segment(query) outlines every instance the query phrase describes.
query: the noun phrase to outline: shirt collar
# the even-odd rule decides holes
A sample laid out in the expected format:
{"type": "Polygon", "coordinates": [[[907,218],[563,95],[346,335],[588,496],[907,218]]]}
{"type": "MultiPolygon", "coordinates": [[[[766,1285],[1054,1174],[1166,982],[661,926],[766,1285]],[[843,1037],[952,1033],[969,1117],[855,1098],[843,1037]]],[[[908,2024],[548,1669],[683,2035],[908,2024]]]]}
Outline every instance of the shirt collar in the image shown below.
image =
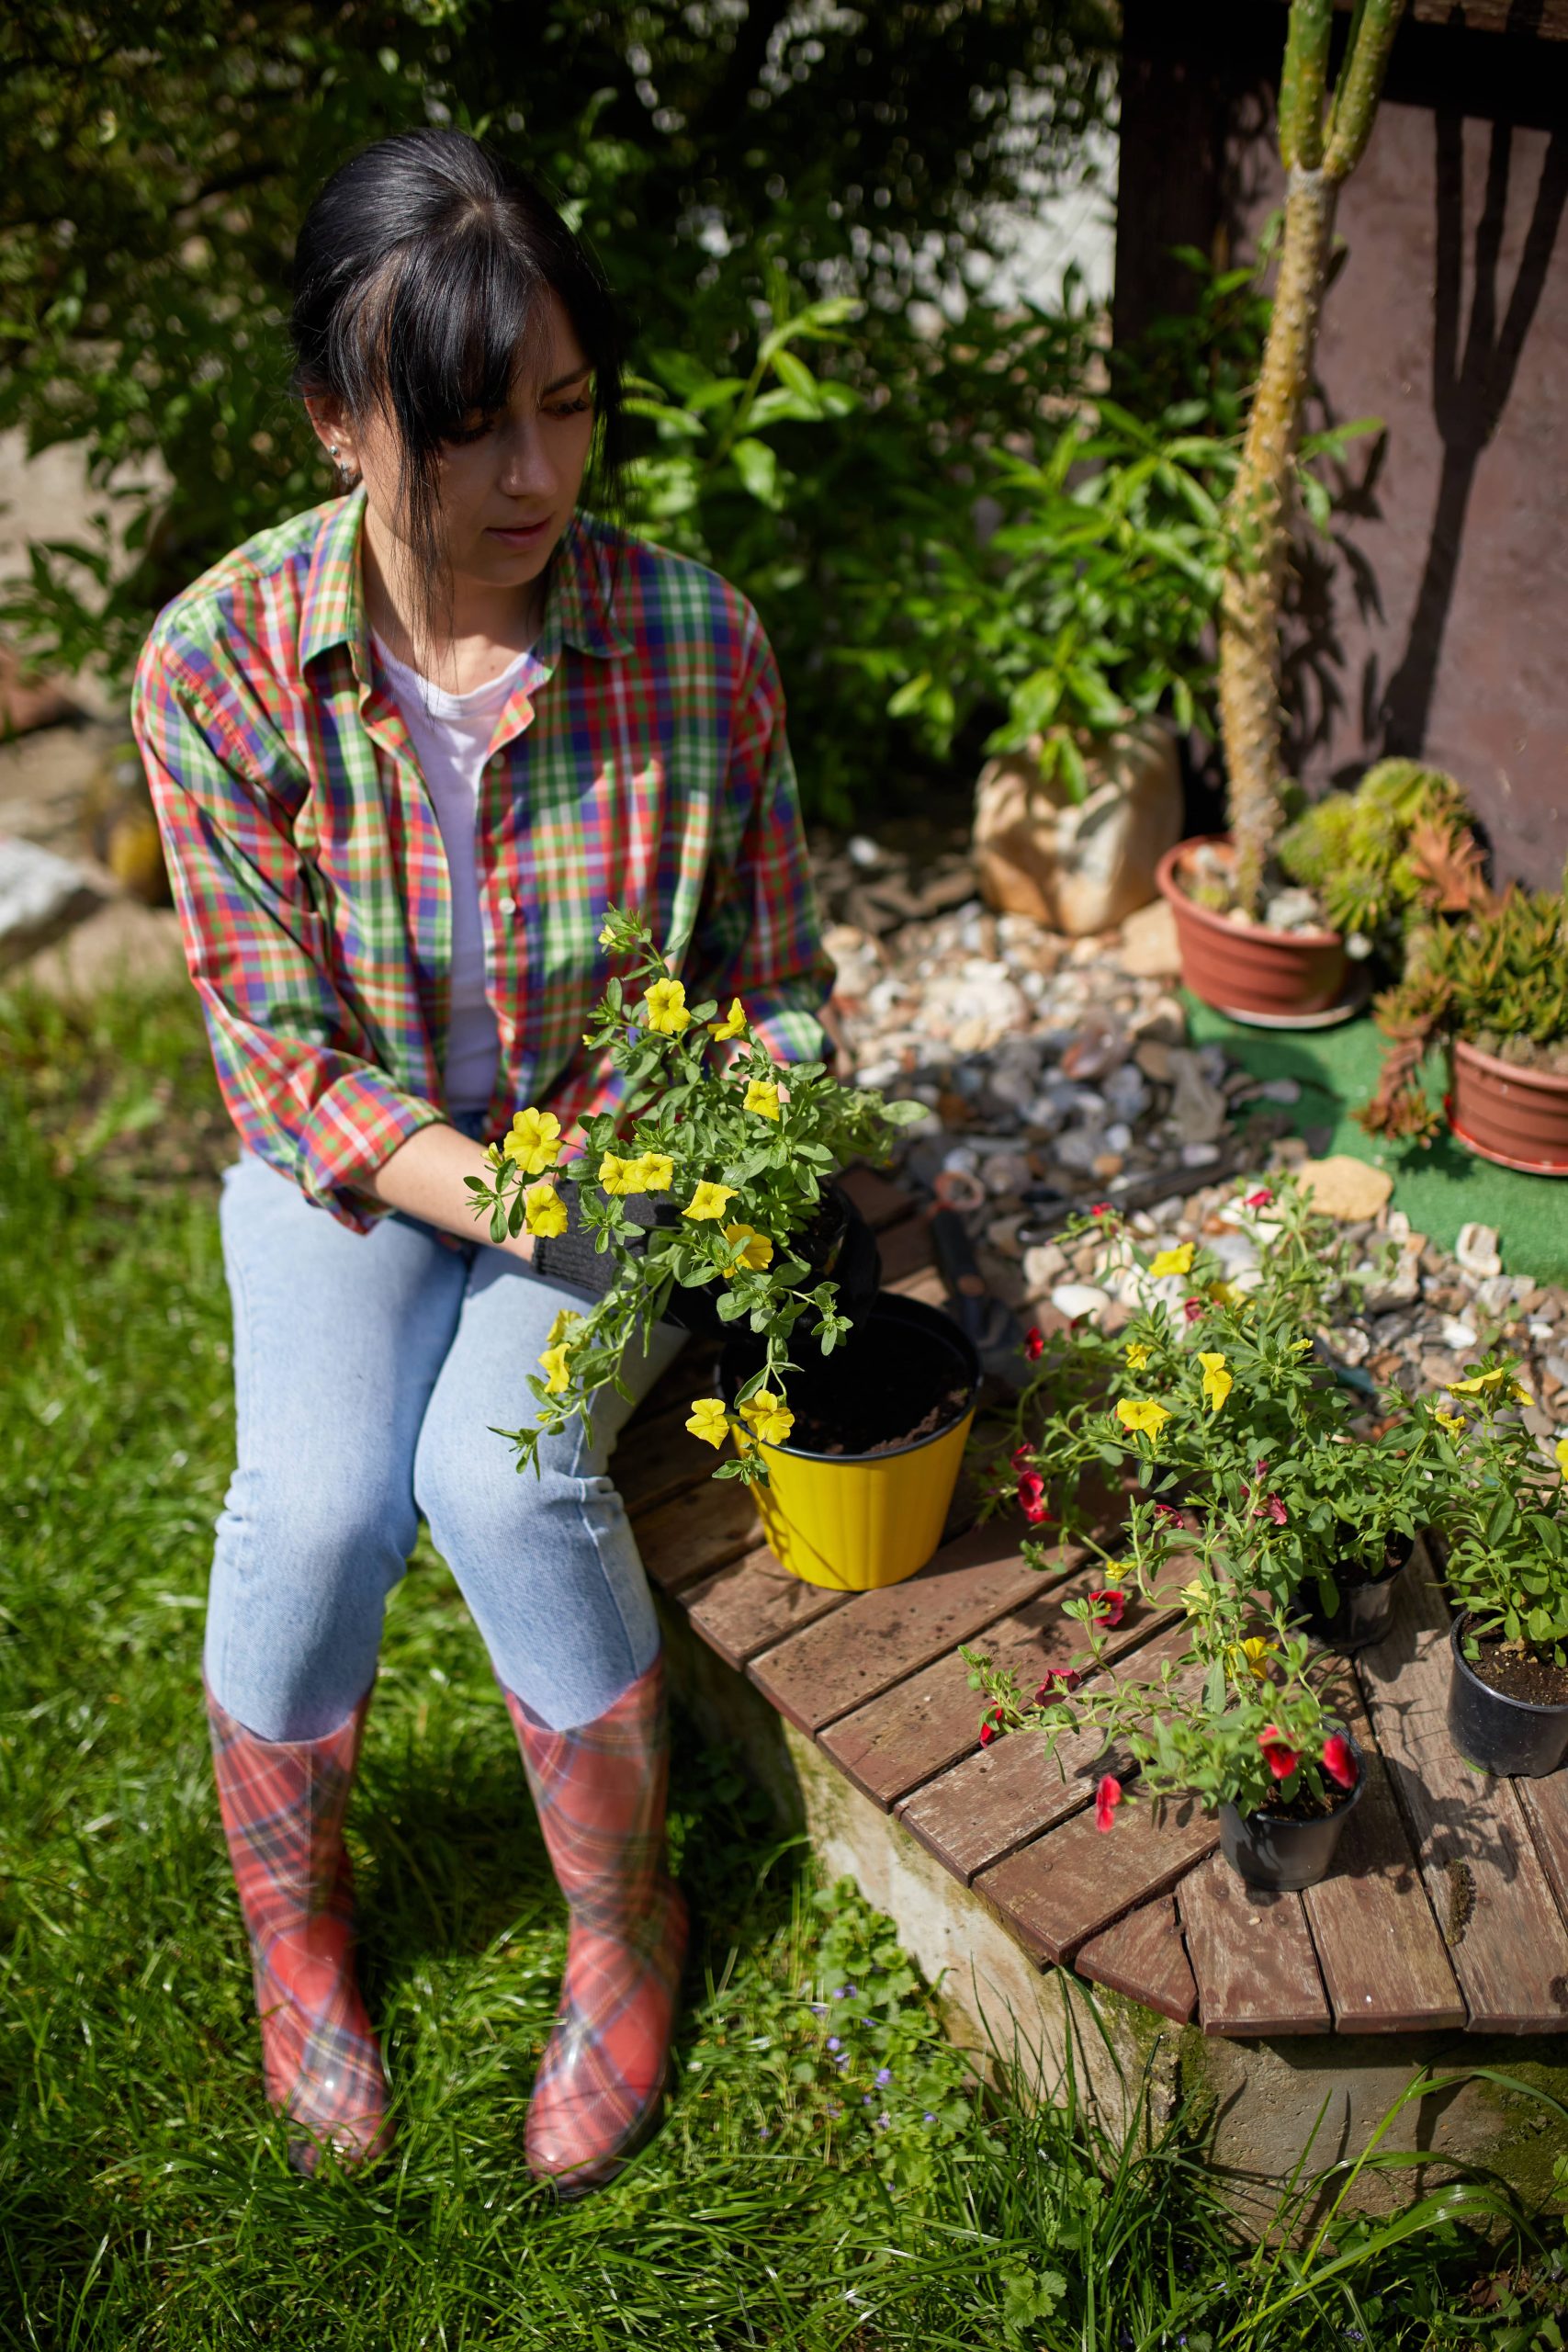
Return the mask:
{"type": "MultiPolygon", "coordinates": [[[[536,651],[543,662],[553,662],[563,642],[598,658],[613,658],[631,650],[631,639],[615,612],[611,550],[602,526],[580,512],[572,516],[552,559],[545,616],[536,651]]],[[[324,505],[307,578],[300,626],[299,662],[302,672],[316,655],[337,643],[349,644],[358,675],[368,675],[367,632],[360,581],[360,545],[367,494],[363,482],[344,497],[324,505]]]]}

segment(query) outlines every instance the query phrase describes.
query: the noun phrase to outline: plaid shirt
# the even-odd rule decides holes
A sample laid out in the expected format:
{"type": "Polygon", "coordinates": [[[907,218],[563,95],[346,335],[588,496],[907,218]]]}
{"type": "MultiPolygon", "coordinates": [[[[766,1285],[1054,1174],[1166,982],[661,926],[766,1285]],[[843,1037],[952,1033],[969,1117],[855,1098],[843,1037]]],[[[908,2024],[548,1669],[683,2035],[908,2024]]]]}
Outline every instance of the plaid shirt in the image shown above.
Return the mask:
{"type": "MultiPolygon", "coordinates": [[[[254,537],[206,572],[158,616],[136,668],[131,713],[167,855],[191,976],[201,1000],[224,1101],[244,1143],[355,1230],[385,1214],[366,1182],[412,1132],[442,1118],[451,951],[451,884],[437,820],[389,684],[372,658],[359,585],[364,487],[254,537]]],[[[486,1135],[530,1101],[556,1111],[564,1126],[619,1102],[622,1080],[582,1046],[581,1034],[611,967],[597,937],[608,902],[640,910],[694,996],[739,994],[778,1059],[816,1057],[830,970],[822,952],[775,661],[747,599],[707,569],[579,514],[553,557],[542,631],[497,722],[480,787],[476,844],[489,983],[502,1048],[486,1135]]]]}

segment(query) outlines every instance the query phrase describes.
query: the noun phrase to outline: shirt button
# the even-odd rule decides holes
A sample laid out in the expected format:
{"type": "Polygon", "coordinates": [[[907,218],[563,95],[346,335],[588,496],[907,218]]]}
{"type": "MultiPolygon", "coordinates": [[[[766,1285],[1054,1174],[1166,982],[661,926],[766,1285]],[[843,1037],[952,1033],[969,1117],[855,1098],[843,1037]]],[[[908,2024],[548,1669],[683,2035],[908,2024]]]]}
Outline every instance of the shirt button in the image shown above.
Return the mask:
{"type": "Polygon", "coordinates": [[[504,894],[498,900],[500,910],[505,915],[514,915],[517,910],[517,901],[513,896],[504,894]]]}

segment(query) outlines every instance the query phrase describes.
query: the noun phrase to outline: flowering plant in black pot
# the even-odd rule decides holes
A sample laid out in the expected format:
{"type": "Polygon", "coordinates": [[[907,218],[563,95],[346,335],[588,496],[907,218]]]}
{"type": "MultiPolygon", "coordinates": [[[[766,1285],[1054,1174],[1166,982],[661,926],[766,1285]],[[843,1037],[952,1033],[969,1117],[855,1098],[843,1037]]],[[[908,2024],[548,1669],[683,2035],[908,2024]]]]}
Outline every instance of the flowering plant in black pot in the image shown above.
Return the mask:
{"type": "Polygon", "coordinates": [[[1518,1380],[1518,1360],[1493,1351],[1421,1408],[1445,1462],[1447,1501],[1443,1530],[1447,1544],[1446,1579],[1459,1613],[1453,1629],[1450,1728],[1467,1759],[1490,1771],[1537,1776],[1558,1769],[1568,1753],[1568,1441],[1559,1441],[1550,1463],[1521,1417],[1533,1400],[1518,1380]]]}
{"type": "Polygon", "coordinates": [[[1114,1588],[1077,1605],[1086,1625],[1087,1645],[1069,1666],[1052,1669],[1028,1698],[1011,1671],[998,1671],[979,1648],[964,1648],[972,1683],[987,1701],[983,1733],[1034,1732],[1061,1769],[1060,1748],[1067,1739],[1096,1733],[1106,1769],[1096,1781],[1096,1826],[1109,1833],[1123,1802],[1186,1796],[1219,1816],[1222,1846],[1233,1866],[1255,1883],[1298,1889],[1326,1874],[1344,1819],[1361,1791],[1362,1770],[1358,1750],[1307,1675],[1308,1644],[1276,1611],[1258,1610],[1231,1584],[1200,1564],[1179,1595],[1189,1638],[1180,1653],[1162,1652],[1156,1670],[1139,1669],[1137,1653],[1118,1668],[1106,1662],[1107,1636],[1120,1617],[1114,1588]]]}

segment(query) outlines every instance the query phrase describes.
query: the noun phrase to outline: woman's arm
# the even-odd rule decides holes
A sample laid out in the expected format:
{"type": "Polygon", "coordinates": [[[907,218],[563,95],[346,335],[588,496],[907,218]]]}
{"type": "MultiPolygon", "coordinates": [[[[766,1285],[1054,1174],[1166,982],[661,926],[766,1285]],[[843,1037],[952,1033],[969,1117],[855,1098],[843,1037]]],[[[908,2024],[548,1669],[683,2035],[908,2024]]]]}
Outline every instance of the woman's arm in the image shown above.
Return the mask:
{"type": "MultiPolygon", "coordinates": [[[[386,1204],[468,1241],[489,1239],[487,1223],[477,1218],[464,1180],[472,1174],[491,1182],[493,1174],[480,1145],[445,1123],[423,1126],[398,1147],[369,1178],[369,1189],[386,1204]]],[[[534,1238],[525,1232],[499,1245],[510,1253],[529,1261],[534,1254],[534,1238]]]]}

